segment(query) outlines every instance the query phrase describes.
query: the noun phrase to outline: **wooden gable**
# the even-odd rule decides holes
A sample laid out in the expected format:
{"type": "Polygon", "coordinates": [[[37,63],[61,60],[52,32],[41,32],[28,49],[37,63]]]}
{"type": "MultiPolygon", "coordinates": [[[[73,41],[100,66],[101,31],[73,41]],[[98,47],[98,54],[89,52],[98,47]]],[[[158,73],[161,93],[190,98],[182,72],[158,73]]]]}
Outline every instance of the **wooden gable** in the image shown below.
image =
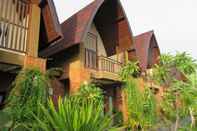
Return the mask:
{"type": "Polygon", "coordinates": [[[50,47],[41,52],[41,55],[47,57],[66,49],[77,44],[83,43],[84,40],[89,30],[92,23],[94,22],[100,35],[101,35],[103,41],[104,41],[105,45],[104,45],[108,55],[109,56],[115,53],[117,45],[119,47],[119,51],[123,51],[128,49],[133,43],[132,37],[132,33],[126,16],[122,7],[119,0],[96,0],[72,16],[64,22],[62,24],[62,30],[64,38],[64,39],[50,47]]]}
{"type": "Polygon", "coordinates": [[[55,6],[53,2],[53,0],[43,0],[40,5],[41,9],[41,19],[40,36],[40,44],[50,44],[62,38],[62,33],[61,28],[56,11],[55,6]]]}

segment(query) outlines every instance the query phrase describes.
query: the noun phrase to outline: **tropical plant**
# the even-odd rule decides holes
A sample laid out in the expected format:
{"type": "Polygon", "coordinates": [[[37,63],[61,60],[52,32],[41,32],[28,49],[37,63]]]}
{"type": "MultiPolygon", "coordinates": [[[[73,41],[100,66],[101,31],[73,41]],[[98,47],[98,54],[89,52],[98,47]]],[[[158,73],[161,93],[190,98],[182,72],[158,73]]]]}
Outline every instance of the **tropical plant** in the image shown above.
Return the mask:
{"type": "Polygon", "coordinates": [[[167,84],[172,78],[171,79],[170,72],[170,68],[166,66],[162,66],[156,65],[155,66],[153,69],[153,75],[149,77],[151,77],[151,80],[153,80],[157,83],[161,85],[167,84]]]}
{"type": "Polygon", "coordinates": [[[63,100],[59,98],[57,111],[52,101],[50,100],[49,99],[48,106],[48,107],[41,105],[42,113],[45,115],[41,118],[36,116],[35,117],[37,121],[37,125],[35,125],[37,129],[37,130],[44,131],[95,131],[100,131],[116,129],[111,126],[112,124],[112,119],[110,116],[106,115],[103,114],[103,106],[102,102],[96,102],[96,104],[94,100],[89,100],[87,103],[87,100],[84,101],[80,98],[76,96],[71,96],[73,97],[67,97],[63,100]]]}
{"type": "Polygon", "coordinates": [[[134,79],[137,78],[135,77],[139,75],[140,71],[138,64],[138,62],[130,62],[125,65],[121,71],[120,76],[124,82],[125,91],[127,95],[125,96],[127,96],[129,119],[128,126],[131,130],[148,129],[152,128],[152,127],[156,120],[156,106],[153,94],[149,88],[145,88],[144,90],[140,90],[138,84],[137,85],[138,79],[134,79]]]}
{"type": "Polygon", "coordinates": [[[152,92],[149,88],[146,87],[143,93],[143,109],[144,115],[143,113],[144,118],[144,122],[146,127],[150,128],[151,126],[152,128],[155,123],[157,118],[156,113],[156,101],[154,96],[152,92]]]}
{"type": "Polygon", "coordinates": [[[148,88],[147,87],[144,91],[140,91],[139,88],[136,83],[137,81],[138,80],[131,79],[129,80],[127,80],[125,87],[126,87],[125,89],[127,94],[128,100],[129,119],[129,124],[128,126],[133,130],[135,130],[144,129],[144,130],[152,128],[154,124],[156,121],[156,102],[154,97],[150,89],[148,88]]]}
{"type": "Polygon", "coordinates": [[[192,86],[192,84],[190,83],[185,83],[181,81],[175,81],[167,90],[164,95],[164,98],[162,102],[161,106],[163,113],[163,118],[164,118],[171,124],[176,123],[175,130],[176,130],[179,128],[186,128],[186,126],[190,127],[190,129],[195,128],[197,109],[197,88],[192,86]],[[187,121],[187,125],[184,127],[181,126],[180,121],[185,119],[187,118],[189,117],[191,121],[187,121]]]}
{"type": "Polygon", "coordinates": [[[125,87],[125,91],[127,94],[128,99],[128,103],[129,119],[129,124],[130,128],[134,129],[139,128],[137,127],[142,125],[140,125],[141,123],[141,119],[143,116],[143,107],[142,100],[143,102],[142,97],[143,95],[142,94],[139,90],[135,81],[134,80],[130,81],[132,80],[128,81],[127,81],[125,85],[126,89],[125,87]]]}
{"type": "Polygon", "coordinates": [[[185,127],[181,127],[180,121],[184,120],[185,119],[189,116],[193,122],[189,124],[191,124],[190,129],[194,128],[195,115],[196,103],[197,98],[196,97],[196,78],[196,73],[197,65],[195,60],[188,54],[184,52],[182,53],[178,53],[175,55],[167,54],[161,55],[159,64],[154,67],[153,72],[153,80],[162,85],[164,84],[168,86],[168,87],[164,93],[164,95],[163,99],[161,103],[162,114],[161,119],[163,119],[163,122],[169,125],[170,124],[174,124],[175,125],[174,130],[178,130],[180,128],[187,128],[187,124],[185,127]],[[187,76],[188,80],[186,82],[180,81],[179,82],[171,72],[171,71],[174,67],[175,68],[180,72],[187,76]]]}
{"type": "Polygon", "coordinates": [[[93,84],[82,84],[79,91],[76,95],[80,98],[83,99],[89,100],[93,101],[92,100],[96,102],[97,101],[103,101],[103,94],[101,89],[97,87],[93,84]]]}
{"type": "Polygon", "coordinates": [[[8,112],[2,111],[0,109],[0,130],[3,131],[1,130],[6,131],[12,126],[12,124],[11,118],[10,114],[6,113],[8,112]]]}
{"type": "Polygon", "coordinates": [[[159,63],[160,66],[172,66],[173,64],[173,55],[172,55],[169,53],[165,54],[161,54],[160,56],[159,63]]]}
{"type": "Polygon", "coordinates": [[[193,73],[196,73],[197,65],[196,60],[193,59],[190,55],[185,52],[181,53],[178,52],[174,57],[174,63],[177,68],[182,72],[187,75],[189,75],[193,73]]]}
{"type": "Polygon", "coordinates": [[[32,112],[37,115],[41,115],[40,112],[40,104],[41,104],[45,105],[47,101],[47,89],[49,85],[48,80],[48,78],[38,69],[25,69],[20,72],[16,78],[12,86],[12,90],[10,93],[6,103],[8,103],[6,107],[3,111],[8,115],[11,116],[11,120],[12,126],[8,128],[13,130],[16,129],[20,129],[28,127],[35,119],[32,115],[32,112]]]}
{"type": "Polygon", "coordinates": [[[126,80],[131,77],[131,76],[136,77],[139,75],[140,71],[140,69],[138,65],[140,63],[136,62],[129,61],[124,67],[123,66],[120,72],[120,75],[122,79],[122,80],[126,80]]]}

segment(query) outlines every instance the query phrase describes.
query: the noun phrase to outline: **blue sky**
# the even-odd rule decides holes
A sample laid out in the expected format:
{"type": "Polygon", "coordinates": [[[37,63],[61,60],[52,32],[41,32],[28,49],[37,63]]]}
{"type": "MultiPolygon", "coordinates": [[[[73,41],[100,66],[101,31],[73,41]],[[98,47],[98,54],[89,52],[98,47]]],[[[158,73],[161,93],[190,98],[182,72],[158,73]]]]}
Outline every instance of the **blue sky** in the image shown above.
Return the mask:
{"type": "MultiPolygon", "coordinates": [[[[197,0],[121,0],[122,3],[130,23],[134,36],[139,34],[150,30],[154,30],[157,38],[158,43],[162,52],[165,53],[174,53],[177,51],[186,51],[191,54],[197,60],[197,0]]],[[[62,22],[88,4],[94,0],[54,0],[58,14],[60,22],[62,22]]]]}

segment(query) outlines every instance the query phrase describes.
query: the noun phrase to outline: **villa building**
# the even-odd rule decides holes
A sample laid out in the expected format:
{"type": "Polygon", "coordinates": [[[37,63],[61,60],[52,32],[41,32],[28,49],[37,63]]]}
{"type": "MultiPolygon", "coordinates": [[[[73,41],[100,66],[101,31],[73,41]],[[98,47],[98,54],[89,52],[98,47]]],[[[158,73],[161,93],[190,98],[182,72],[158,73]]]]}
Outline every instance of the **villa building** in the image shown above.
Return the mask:
{"type": "Polygon", "coordinates": [[[123,112],[125,120],[127,111],[123,89],[121,80],[118,73],[119,73],[121,68],[125,63],[128,59],[128,54],[127,50],[131,48],[133,44],[133,39],[132,34],[128,20],[126,16],[123,8],[119,0],[95,0],[87,6],[69,18],[61,24],[63,35],[64,38],[59,42],[50,45],[44,49],[38,54],[43,57],[48,58],[47,68],[58,67],[63,68],[64,72],[62,76],[52,82],[53,88],[53,95],[55,100],[57,100],[58,96],[63,96],[69,93],[74,93],[78,91],[81,84],[88,83],[90,82],[95,84],[100,87],[103,91],[105,96],[105,111],[109,111],[112,105],[114,109],[123,112]]]}
{"type": "Polygon", "coordinates": [[[129,60],[137,60],[139,63],[140,68],[142,72],[147,70],[148,69],[152,68],[153,66],[159,62],[160,52],[160,51],[155,35],[153,31],[149,31],[134,37],[134,44],[133,48],[132,48],[128,51],[129,55],[129,60]]]}

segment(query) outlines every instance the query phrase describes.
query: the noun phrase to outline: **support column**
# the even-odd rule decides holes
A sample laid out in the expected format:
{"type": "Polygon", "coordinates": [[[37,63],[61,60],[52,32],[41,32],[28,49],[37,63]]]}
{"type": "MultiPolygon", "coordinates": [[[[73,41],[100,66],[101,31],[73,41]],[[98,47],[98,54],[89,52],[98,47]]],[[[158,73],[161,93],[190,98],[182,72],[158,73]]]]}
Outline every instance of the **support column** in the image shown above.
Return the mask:
{"type": "Polygon", "coordinates": [[[24,67],[22,68],[38,68],[42,71],[45,72],[46,70],[46,59],[38,58],[29,56],[25,56],[24,63],[24,67]]]}
{"type": "Polygon", "coordinates": [[[37,57],[38,57],[38,52],[39,38],[40,26],[40,22],[41,10],[39,6],[40,0],[31,0],[30,9],[30,19],[28,32],[27,53],[28,56],[37,57]]]}
{"type": "Polygon", "coordinates": [[[122,102],[122,106],[123,118],[124,123],[127,123],[128,121],[128,114],[129,116],[128,109],[128,104],[127,95],[125,91],[123,90],[125,89],[121,89],[122,102]]]}
{"type": "Polygon", "coordinates": [[[44,59],[38,58],[38,52],[39,42],[40,24],[41,10],[39,6],[40,0],[30,0],[30,12],[29,17],[30,15],[29,26],[28,32],[27,49],[27,53],[24,59],[24,68],[30,68],[34,67],[39,68],[44,72],[46,69],[46,60],[44,59]]]}
{"type": "Polygon", "coordinates": [[[128,111],[127,98],[126,94],[123,88],[124,87],[116,87],[116,94],[115,103],[115,107],[118,111],[122,112],[123,118],[124,123],[128,122],[128,111]]]}

